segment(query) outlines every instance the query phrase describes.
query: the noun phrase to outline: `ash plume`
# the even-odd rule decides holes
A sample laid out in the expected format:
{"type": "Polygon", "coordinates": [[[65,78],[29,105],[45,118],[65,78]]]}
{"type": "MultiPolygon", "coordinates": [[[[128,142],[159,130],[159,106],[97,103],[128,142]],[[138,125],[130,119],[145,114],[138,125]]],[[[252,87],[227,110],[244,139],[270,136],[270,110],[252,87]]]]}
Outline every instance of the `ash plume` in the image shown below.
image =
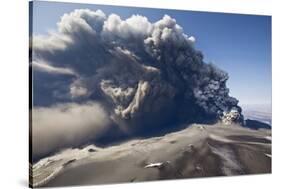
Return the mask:
{"type": "Polygon", "coordinates": [[[81,104],[91,101],[99,102],[106,111],[112,121],[125,133],[136,133],[144,131],[155,130],[176,124],[212,121],[216,121],[224,112],[228,112],[234,109],[241,114],[241,109],[238,105],[238,100],[230,96],[226,83],[228,79],[228,74],[214,65],[204,62],[203,53],[194,48],[195,38],[184,33],[183,28],[177,24],[175,19],[165,14],[159,21],[152,23],[146,17],[139,15],[133,15],[125,20],[116,14],[106,15],[100,10],[94,11],[86,9],[81,9],[63,15],[57,25],[57,31],[44,36],[34,36],[33,41],[33,57],[32,64],[34,68],[34,106],[48,108],[57,103],[67,103],[72,102],[81,104]]]}

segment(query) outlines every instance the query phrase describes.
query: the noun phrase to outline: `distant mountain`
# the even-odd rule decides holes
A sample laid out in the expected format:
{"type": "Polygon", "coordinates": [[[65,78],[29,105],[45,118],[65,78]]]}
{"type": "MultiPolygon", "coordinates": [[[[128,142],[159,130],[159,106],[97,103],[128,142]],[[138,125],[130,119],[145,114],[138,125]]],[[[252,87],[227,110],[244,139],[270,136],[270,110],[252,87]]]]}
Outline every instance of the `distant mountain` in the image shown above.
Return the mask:
{"type": "Polygon", "coordinates": [[[248,119],[246,119],[245,122],[245,127],[247,127],[253,129],[271,129],[271,125],[267,124],[268,123],[264,123],[260,121],[248,119]]]}
{"type": "Polygon", "coordinates": [[[262,122],[270,125],[271,127],[272,123],[272,113],[271,104],[261,104],[257,105],[241,105],[243,110],[243,112],[242,112],[246,121],[248,119],[250,120],[254,120],[262,122]]]}

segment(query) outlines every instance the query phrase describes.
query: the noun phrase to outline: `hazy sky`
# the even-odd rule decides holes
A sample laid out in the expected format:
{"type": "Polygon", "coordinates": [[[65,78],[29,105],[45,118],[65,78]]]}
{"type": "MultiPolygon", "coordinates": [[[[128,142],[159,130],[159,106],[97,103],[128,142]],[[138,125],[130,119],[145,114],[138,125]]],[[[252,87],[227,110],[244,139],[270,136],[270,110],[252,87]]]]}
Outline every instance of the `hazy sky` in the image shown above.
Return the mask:
{"type": "Polygon", "coordinates": [[[196,39],[196,48],[203,52],[205,62],[212,62],[229,73],[230,78],[227,84],[230,89],[231,95],[239,99],[241,104],[271,104],[271,17],[267,16],[244,15],[200,12],[171,10],[136,8],[128,8],[112,6],[107,6],[83,4],[60,3],[35,1],[34,6],[34,13],[33,30],[34,34],[46,34],[50,31],[56,31],[56,24],[60,19],[63,14],[73,11],[74,9],[87,8],[94,10],[100,9],[108,15],[112,13],[116,13],[124,19],[134,14],[139,14],[147,17],[152,23],[162,18],[165,13],[176,19],[177,23],[182,26],[186,34],[193,35],[196,39]]]}

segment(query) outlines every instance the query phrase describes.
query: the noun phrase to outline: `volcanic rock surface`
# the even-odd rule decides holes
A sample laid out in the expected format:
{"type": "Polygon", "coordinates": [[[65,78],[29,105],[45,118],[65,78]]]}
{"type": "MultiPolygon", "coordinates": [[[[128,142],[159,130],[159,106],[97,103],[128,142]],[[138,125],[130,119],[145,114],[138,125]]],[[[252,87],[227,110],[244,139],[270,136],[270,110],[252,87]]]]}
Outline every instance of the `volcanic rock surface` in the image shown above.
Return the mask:
{"type": "Polygon", "coordinates": [[[135,139],[117,144],[107,147],[100,147],[93,145],[89,145],[82,148],[68,149],[63,150],[52,156],[42,159],[33,166],[33,177],[34,187],[43,186],[59,186],[78,185],[101,184],[128,182],[134,182],[169,179],[176,179],[200,177],[225,176],[238,175],[271,173],[271,130],[264,129],[254,130],[242,127],[238,125],[229,125],[217,124],[211,125],[193,124],[183,130],[156,137],[149,138],[135,139]]]}

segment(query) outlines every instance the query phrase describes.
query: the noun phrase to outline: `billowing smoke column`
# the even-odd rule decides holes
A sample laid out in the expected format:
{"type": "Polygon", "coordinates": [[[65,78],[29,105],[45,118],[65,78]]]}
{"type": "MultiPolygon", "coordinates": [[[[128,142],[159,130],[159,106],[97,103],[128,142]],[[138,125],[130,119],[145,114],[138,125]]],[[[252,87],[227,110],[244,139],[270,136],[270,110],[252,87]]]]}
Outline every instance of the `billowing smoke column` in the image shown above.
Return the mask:
{"type": "Polygon", "coordinates": [[[212,64],[204,63],[202,53],[194,48],[195,38],[184,33],[182,27],[177,24],[176,20],[167,15],[160,20],[154,23],[149,22],[147,18],[139,15],[134,15],[123,21],[116,13],[106,16],[101,10],[93,11],[87,10],[76,10],[68,14],[63,15],[60,21],[57,25],[59,30],[55,33],[50,33],[46,36],[34,36],[33,41],[34,97],[34,105],[49,107],[56,103],[74,102],[80,104],[90,101],[99,102],[108,113],[111,119],[122,131],[132,133],[156,129],[181,123],[213,121],[224,113],[233,110],[241,112],[241,108],[237,105],[239,101],[229,95],[229,89],[225,86],[229,75],[212,64]]]}

